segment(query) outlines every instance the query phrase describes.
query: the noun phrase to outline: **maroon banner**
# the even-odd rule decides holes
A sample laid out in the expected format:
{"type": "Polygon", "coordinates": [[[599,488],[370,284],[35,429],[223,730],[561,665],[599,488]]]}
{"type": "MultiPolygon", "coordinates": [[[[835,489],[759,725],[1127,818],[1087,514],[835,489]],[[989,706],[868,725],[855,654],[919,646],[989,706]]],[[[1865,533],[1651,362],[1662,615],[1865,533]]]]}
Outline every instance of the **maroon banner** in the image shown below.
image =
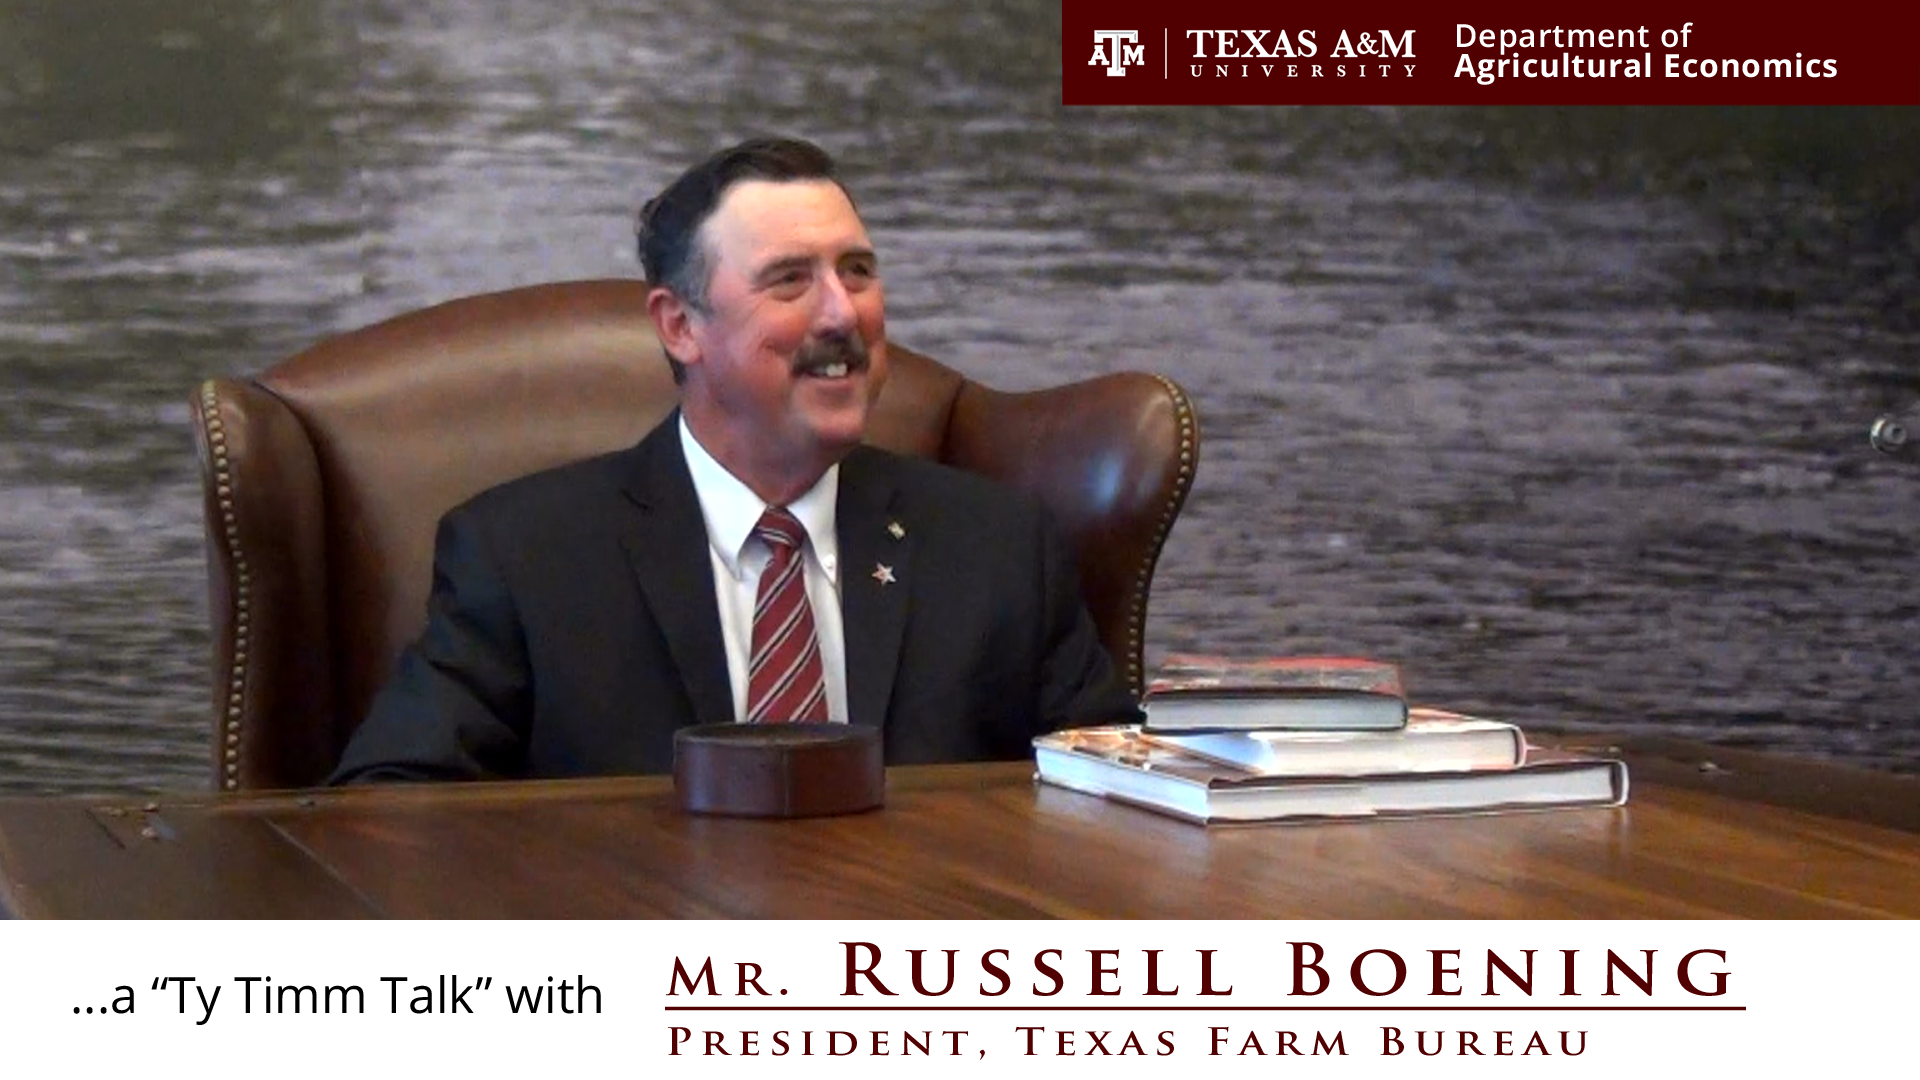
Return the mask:
{"type": "Polygon", "coordinates": [[[1062,0],[1063,103],[1072,105],[1239,104],[1670,104],[1853,105],[1920,104],[1920,4],[1868,4],[1862,0],[1770,10],[1754,3],[1565,3],[1561,4],[1357,2],[1302,4],[1062,0]]]}

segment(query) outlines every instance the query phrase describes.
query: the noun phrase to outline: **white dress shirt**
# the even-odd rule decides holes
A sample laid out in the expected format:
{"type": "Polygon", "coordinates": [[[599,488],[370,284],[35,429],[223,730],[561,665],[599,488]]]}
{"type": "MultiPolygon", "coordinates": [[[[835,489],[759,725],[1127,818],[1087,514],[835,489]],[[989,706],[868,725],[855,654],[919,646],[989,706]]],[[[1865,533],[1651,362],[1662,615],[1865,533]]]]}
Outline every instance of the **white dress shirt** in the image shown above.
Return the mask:
{"type": "MultiPolygon", "coordinates": [[[[761,574],[771,557],[769,546],[752,532],[768,505],[708,453],[689,429],[683,416],[679,423],[680,438],[705,523],[717,605],[726,654],[736,723],[746,716],[753,614],[761,574]]],[[[845,643],[839,588],[836,518],[838,467],[836,463],[808,491],[785,508],[806,528],[803,575],[818,637],[830,721],[847,723],[845,643]]]]}

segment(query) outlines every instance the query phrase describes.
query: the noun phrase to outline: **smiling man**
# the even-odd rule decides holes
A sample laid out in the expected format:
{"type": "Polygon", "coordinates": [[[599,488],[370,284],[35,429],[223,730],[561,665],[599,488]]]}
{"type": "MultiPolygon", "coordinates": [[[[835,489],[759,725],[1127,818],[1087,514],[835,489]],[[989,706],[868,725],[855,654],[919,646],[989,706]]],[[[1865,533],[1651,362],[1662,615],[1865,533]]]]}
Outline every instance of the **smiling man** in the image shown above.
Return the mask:
{"type": "Polygon", "coordinates": [[[692,195],[673,189],[653,206],[641,243],[649,280],[668,282],[649,293],[649,311],[665,349],[680,366],[685,424],[716,461],[771,505],[797,499],[862,439],[869,407],[884,383],[887,372],[883,291],[872,246],[848,196],[831,178],[804,176],[826,162],[786,146],[749,144],[721,162],[744,169],[762,154],[803,174],[794,180],[741,179],[728,186],[691,241],[699,247],[676,261],[687,242],[662,219],[690,216],[700,209],[676,204],[692,195]]]}
{"type": "Polygon", "coordinates": [[[688,170],[642,210],[639,245],[651,320],[682,388],[681,409],[633,448],[506,483],[449,512],[440,524],[427,623],[349,744],[333,780],[540,777],[662,772],[671,768],[673,731],[695,723],[829,721],[880,727],[889,763],[1009,759],[1027,756],[1033,735],[1067,726],[1136,721],[1139,711],[1102,649],[1058,537],[1037,504],[969,474],[862,446],[870,411],[887,378],[884,301],[878,260],[858,213],[823,150],[802,141],[760,138],[725,150],[688,170]]]}

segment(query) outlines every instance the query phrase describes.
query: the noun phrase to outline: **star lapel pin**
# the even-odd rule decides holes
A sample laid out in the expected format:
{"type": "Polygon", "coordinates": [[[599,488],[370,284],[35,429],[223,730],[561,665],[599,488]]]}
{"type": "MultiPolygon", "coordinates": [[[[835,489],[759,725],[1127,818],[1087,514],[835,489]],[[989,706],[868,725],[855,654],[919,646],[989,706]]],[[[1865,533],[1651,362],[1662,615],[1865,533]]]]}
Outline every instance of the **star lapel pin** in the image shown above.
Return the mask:
{"type": "Polygon", "coordinates": [[[892,568],[884,564],[876,564],[876,568],[870,576],[882,586],[896,583],[896,579],[892,568]]]}
{"type": "Polygon", "coordinates": [[[888,533],[896,540],[903,539],[906,534],[904,527],[897,521],[889,521],[887,528],[888,533]]]}

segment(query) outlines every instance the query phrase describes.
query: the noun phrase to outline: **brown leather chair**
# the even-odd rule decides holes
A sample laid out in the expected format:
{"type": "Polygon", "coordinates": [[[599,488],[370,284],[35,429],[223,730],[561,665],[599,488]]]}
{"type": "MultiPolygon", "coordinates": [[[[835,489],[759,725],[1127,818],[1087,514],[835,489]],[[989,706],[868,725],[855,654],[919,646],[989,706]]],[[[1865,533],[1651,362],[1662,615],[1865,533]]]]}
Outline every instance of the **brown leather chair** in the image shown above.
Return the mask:
{"type": "MultiPolygon", "coordinates": [[[[607,279],[543,285],[456,300],[327,340],[249,380],[213,379],[201,385],[192,409],[205,492],[214,648],[215,782],[220,789],[310,786],[326,777],[402,649],[423,627],[436,523],[445,511],[490,486],[540,469],[635,443],[673,408],[678,395],[644,312],[642,283],[607,279]]],[[[950,463],[1036,494],[1049,506],[1075,548],[1088,601],[1104,642],[1137,692],[1141,686],[1144,617],[1154,565],[1195,474],[1199,438],[1189,397],[1166,378],[1129,372],[1031,393],[998,393],[904,347],[891,347],[892,373],[870,426],[869,441],[884,448],[950,463]]]]}

